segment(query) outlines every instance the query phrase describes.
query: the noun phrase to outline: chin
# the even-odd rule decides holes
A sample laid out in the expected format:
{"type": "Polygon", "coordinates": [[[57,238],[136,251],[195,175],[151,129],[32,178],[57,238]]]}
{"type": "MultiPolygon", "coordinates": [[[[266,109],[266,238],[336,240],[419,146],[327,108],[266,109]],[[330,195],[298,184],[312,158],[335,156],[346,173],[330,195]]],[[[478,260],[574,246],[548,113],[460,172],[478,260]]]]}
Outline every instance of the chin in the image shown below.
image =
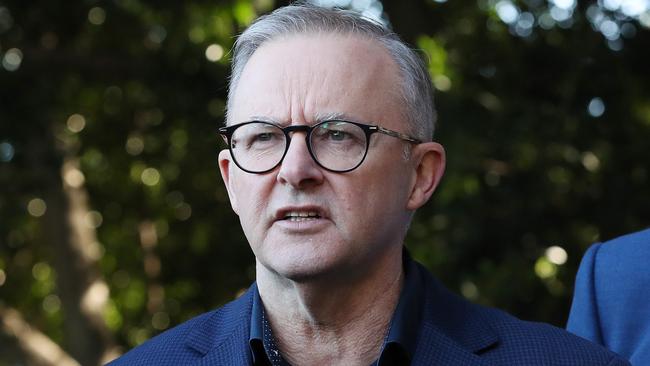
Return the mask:
{"type": "Polygon", "coordinates": [[[296,271],[294,272],[289,272],[281,275],[285,278],[295,283],[303,284],[317,281],[325,276],[322,272],[314,271],[311,272],[307,271],[296,271]]]}
{"type": "Polygon", "coordinates": [[[346,272],[350,272],[346,268],[345,264],[335,258],[303,258],[292,258],[289,256],[278,257],[277,255],[274,260],[268,261],[263,265],[270,271],[283,278],[298,283],[304,283],[328,279],[333,279],[342,275],[347,278],[346,272]]]}

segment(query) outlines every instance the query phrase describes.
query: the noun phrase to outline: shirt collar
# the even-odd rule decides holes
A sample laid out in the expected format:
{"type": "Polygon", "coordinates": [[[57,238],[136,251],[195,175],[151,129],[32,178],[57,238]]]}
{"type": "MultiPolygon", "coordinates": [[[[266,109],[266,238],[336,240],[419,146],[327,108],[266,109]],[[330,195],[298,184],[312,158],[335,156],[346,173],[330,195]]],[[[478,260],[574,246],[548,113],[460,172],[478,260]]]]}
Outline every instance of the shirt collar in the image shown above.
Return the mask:
{"type": "Polygon", "coordinates": [[[260,364],[261,360],[259,359],[266,359],[263,343],[263,318],[262,314],[263,308],[257,287],[255,287],[252,306],[250,325],[249,343],[254,365],[260,364]]]}
{"type": "MultiPolygon", "coordinates": [[[[412,259],[408,251],[404,248],[403,252],[404,284],[398,303],[391,320],[390,327],[379,358],[375,364],[380,366],[392,364],[399,364],[405,359],[412,360],[415,351],[420,323],[423,299],[417,294],[421,293],[422,280],[416,264],[412,259]]],[[[262,302],[257,287],[254,292],[250,325],[249,343],[254,365],[266,364],[269,358],[264,343],[264,311],[262,302]]]]}
{"type": "Polygon", "coordinates": [[[388,334],[378,361],[378,365],[390,363],[388,360],[397,356],[395,352],[404,352],[409,361],[413,357],[417,343],[417,338],[420,325],[422,307],[423,299],[417,294],[421,293],[422,281],[416,264],[412,259],[408,251],[404,248],[403,253],[403,267],[405,272],[404,285],[395,311],[393,314],[388,334]]]}

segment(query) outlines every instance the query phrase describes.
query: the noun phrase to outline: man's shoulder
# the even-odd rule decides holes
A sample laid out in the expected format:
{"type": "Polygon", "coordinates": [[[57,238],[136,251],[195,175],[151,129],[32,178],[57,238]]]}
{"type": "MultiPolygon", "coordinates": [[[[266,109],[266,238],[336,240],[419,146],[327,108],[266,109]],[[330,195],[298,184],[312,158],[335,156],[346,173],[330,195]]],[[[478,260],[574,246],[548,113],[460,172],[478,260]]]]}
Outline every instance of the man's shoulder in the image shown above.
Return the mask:
{"type": "Polygon", "coordinates": [[[621,236],[599,244],[595,244],[592,248],[597,248],[589,250],[597,250],[598,256],[600,257],[604,256],[607,257],[624,258],[628,261],[640,258],[648,258],[650,255],[650,229],[645,230],[621,236]]]}
{"type": "Polygon", "coordinates": [[[650,296],[646,290],[650,285],[650,273],[647,269],[650,258],[650,229],[621,236],[605,242],[592,245],[585,254],[582,260],[576,277],[573,301],[567,325],[567,330],[600,344],[606,344],[614,350],[628,357],[635,363],[647,364],[650,359],[650,350],[643,345],[650,344],[650,308],[646,305],[650,300],[650,296]]]}
{"type": "MultiPolygon", "coordinates": [[[[221,307],[194,317],[152,338],[131,350],[110,363],[109,366],[130,365],[179,365],[193,363],[206,355],[209,351],[225,341],[229,337],[233,336],[235,330],[242,331],[248,324],[247,320],[250,316],[251,289],[249,291],[237,299],[221,307]]],[[[241,334],[236,335],[241,339],[241,334]]]]}
{"type": "Polygon", "coordinates": [[[191,361],[199,355],[185,345],[189,333],[201,325],[222,309],[217,309],[197,316],[189,320],[152,338],[140,345],[134,348],[109,364],[109,366],[128,365],[152,365],[156,364],[161,365],[176,365],[185,364],[191,361]]]}
{"type": "Polygon", "coordinates": [[[478,311],[483,311],[489,319],[488,323],[498,335],[499,343],[492,353],[486,352],[486,358],[495,361],[499,361],[503,364],[556,365],[629,365],[626,361],[616,354],[602,347],[568,332],[563,329],[545,323],[526,321],[515,317],[500,310],[489,308],[485,308],[478,311]]]}
{"type": "MultiPolygon", "coordinates": [[[[604,291],[614,298],[620,298],[622,293],[637,292],[640,285],[650,283],[650,272],[645,270],[650,259],[650,229],[641,231],[618,237],[602,243],[596,243],[589,248],[582,259],[576,282],[588,280],[589,284],[588,290],[604,291]]],[[[645,293],[640,293],[634,296],[645,296],[645,293]]]]}
{"type": "MultiPolygon", "coordinates": [[[[628,365],[628,363],[612,352],[554,326],[548,324],[521,320],[501,310],[472,303],[446,289],[431,275],[427,273],[429,279],[425,281],[428,287],[424,320],[432,327],[427,337],[432,337],[436,332],[443,335],[437,338],[450,340],[451,349],[457,346],[475,357],[477,364],[482,361],[488,364],[507,365],[519,364],[534,365],[628,365]]],[[[432,343],[424,341],[427,347],[436,347],[432,343]]]]}

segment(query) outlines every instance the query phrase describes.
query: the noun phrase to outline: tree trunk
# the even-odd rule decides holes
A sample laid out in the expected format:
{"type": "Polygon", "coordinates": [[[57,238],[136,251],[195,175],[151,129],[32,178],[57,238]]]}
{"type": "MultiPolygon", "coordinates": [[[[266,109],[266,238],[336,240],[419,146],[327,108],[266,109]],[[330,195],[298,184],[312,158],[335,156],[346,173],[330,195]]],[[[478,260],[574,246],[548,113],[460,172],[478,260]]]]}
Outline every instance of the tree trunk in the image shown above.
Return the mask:
{"type": "Polygon", "coordinates": [[[50,138],[50,145],[44,148],[50,164],[42,164],[43,160],[36,163],[42,167],[48,209],[44,217],[45,221],[44,231],[49,242],[53,265],[57,274],[57,288],[61,299],[64,316],[64,330],[66,347],[74,358],[83,365],[97,365],[102,364],[112,357],[113,340],[103,318],[103,311],[109,296],[109,289],[102,277],[98,267],[101,251],[97,240],[95,228],[90,222],[88,196],[83,184],[84,180],[77,158],[72,157],[70,144],[63,143],[64,148],[58,150],[54,146],[54,138],[50,138]],[[52,156],[67,156],[61,159],[52,159],[52,156]]]}

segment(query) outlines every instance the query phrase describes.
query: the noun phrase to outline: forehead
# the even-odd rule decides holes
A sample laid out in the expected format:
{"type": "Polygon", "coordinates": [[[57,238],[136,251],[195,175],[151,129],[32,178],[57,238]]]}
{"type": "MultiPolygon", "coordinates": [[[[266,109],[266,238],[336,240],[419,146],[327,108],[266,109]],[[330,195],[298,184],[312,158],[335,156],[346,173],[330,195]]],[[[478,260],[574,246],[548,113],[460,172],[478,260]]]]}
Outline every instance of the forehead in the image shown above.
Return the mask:
{"type": "Polygon", "coordinates": [[[243,70],[231,102],[230,123],[240,122],[261,116],[280,122],[295,123],[313,123],[322,115],[341,114],[358,120],[381,124],[385,120],[401,119],[400,77],[396,64],[386,49],[378,42],[358,35],[326,34],[299,34],[276,39],[262,45],[251,57],[243,70]]]}

